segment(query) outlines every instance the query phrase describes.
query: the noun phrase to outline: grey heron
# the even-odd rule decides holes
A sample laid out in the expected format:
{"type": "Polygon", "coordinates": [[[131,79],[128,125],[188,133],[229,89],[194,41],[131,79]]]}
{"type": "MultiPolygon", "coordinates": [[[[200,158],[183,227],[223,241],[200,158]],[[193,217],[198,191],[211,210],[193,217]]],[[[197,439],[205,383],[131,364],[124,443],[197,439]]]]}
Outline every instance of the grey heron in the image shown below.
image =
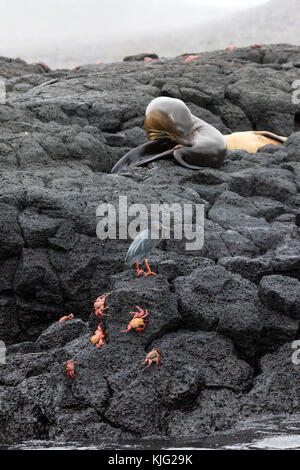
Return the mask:
{"type": "Polygon", "coordinates": [[[130,266],[136,263],[137,275],[144,273],[144,276],[146,276],[157,273],[152,272],[149,266],[147,257],[158,244],[162,238],[162,234],[163,228],[168,228],[163,226],[160,222],[156,221],[151,223],[151,227],[139,233],[138,236],[134,239],[129,248],[125,260],[125,264],[130,266]],[[139,268],[139,262],[142,262],[144,259],[147,268],[147,272],[145,272],[139,268]]]}

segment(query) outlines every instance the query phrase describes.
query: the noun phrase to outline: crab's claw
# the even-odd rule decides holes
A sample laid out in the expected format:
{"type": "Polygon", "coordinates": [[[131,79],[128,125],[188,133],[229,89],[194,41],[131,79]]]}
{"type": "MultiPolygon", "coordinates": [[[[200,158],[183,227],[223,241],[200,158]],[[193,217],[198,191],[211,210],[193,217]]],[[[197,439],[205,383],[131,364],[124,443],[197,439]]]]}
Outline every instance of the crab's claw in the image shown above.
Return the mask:
{"type": "Polygon", "coordinates": [[[130,331],[132,328],[131,326],[128,326],[127,329],[119,331],[121,332],[121,333],[130,331]]]}

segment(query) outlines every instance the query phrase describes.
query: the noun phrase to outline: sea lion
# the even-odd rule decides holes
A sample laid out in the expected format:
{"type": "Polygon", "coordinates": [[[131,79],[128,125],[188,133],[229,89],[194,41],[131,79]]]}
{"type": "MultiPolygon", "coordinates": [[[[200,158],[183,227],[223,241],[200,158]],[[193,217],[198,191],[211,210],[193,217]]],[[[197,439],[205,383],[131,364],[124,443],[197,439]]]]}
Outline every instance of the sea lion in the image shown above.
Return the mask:
{"type": "Polygon", "coordinates": [[[242,149],[250,153],[257,153],[258,149],[266,145],[271,144],[278,145],[282,145],[287,139],[286,137],[280,136],[267,131],[247,131],[245,132],[238,132],[227,135],[223,135],[226,141],[228,151],[229,150],[242,149]]]}
{"type": "Polygon", "coordinates": [[[242,149],[254,154],[260,148],[269,144],[282,145],[287,138],[265,131],[256,131],[238,132],[223,136],[217,129],[204,121],[191,114],[190,110],[181,100],[168,97],[158,97],[151,101],[146,110],[144,124],[149,141],[130,151],[119,160],[111,171],[115,173],[133,167],[139,166],[161,158],[174,157],[179,164],[190,169],[200,169],[204,167],[217,168],[221,166],[225,158],[227,150],[242,149]]]}
{"type": "Polygon", "coordinates": [[[181,100],[167,97],[159,97],[151,101],[146,110],[145,117],[145,127],[149,141],[134,149],[129,152],[119,160],[112,170],[113,173],[135,166],[139,166],[164,157],[173,157],[183,166],[190,169],[199,169],[202,167],[220,167],[225,158],[227,149],[225,139],[221,133],[214,127],[202,120],[192,115],[189,109],[181,100]]]}

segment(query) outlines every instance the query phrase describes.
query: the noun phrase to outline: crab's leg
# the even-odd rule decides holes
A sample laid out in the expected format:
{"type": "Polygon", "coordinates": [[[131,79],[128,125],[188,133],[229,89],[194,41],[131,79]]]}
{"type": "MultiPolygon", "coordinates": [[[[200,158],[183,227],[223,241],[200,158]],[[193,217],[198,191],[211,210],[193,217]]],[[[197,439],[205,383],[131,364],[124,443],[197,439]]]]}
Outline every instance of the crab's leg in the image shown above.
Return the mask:
{"type": "Polygon", "coordinates": [[[122,332],[127,332],[131,330],[133,328],[130,326],[128,326],[127,329],[119,331],[122,332]]]}
{"type": "Polygon", "coordinates": [[[100,307],[96,309],[95,309],[94,313],[96,317],[100,317],[101,315],[106,316],[110,316],[110,314],[104,314],[103,311],[110,307],[108,307],[104,308],[100,307]]]}
{"type": "Polygon", "coordinates": [[[132,314],[139,315],[141,314],[144,314],[144,312],[140,307],[136,306],[136,307],[138,310],[138,312],[134,311],[128,313],[132,314]]]}
{"type": "Polygon", "coordinates": [[[149,362],[148,363],[146,367],[145,366],[143,370],[142,371],[142,372],[146,369],[151,365],[153,361],[151,359],[147,361],[149,362]]]}
{"type": "Polygon", "coordinates": [[[135,312],[133,311],[128,313],[131,314],[135,316],[139,316],[139,312],[135,312]]]}
{"type": "MultiPolygon", "coordinates": [[[[141,318],[143,318],[143,319],[147,317],[149,314],[148,310],[146,309],[144,314],[143,314],[141,318]]],[[[145,320],[145,322],[148,322],[150,320],[145,320]]]]}
{"type": "Polygon", "coordinates": [[[138,331],[140,337],[141,335],[141,334],[144,330],[146,328],[146,324],[144,322],[143,326],[140,327],[135,329],[138,331]]]}
{"type": "Polygon", "coordinates": [[[143,318],[148,315],[148,310],[146,309],[144,313],[144,310],[137,306],[135,307],[139,310],[137,311],[138,312],[134,311],[128,313],[135,315],[135,317],[142,318],[143,318]],[[145,314],[146,311],[146,316],[145,314]]]}

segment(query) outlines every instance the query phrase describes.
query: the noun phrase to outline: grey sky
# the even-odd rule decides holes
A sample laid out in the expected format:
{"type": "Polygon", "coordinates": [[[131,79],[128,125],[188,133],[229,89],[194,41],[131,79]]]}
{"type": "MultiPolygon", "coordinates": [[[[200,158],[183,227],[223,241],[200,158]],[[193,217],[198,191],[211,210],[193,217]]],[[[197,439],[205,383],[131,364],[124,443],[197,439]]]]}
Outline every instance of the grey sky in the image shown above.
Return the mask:
{"type": "Polygon", "coordinates": [[[44,41],[66,39],[73,39],[99,38],[114,39],[121,36],[132,37],[139,33],[156,35],[169,29],[185,28],[211,21],[222,19],[225,15],[229,15],[234,11],[251,7],[267,2],[267,0],[113,0],[0,0],[0,55],[2,47],[6,50],[15,44],[21,47],[26,43],[39,44],[44,41]]]}
{"type": "MultiPolygon", "coordinates": [[[[71,66],[89,62],[120,60],[126,55],[142,52],[156,52],[160,55],[174,55],[191,50],[198,51],[225,47],[234,41],[238,45],[259,41],[273,42],[272,33],[278,30],[283,31],[280,11],[292,3],[298,5],[299,0],[258,0],[0,0],[0,56],[20,57],[30,62],[41,60],[49,63],[51,67],[64,66],[71,66]],[[251,13],[245,10],[269,3],[276,7],[263,6],[262,23],[254,20],[243,22],[251,13]],[[279,20],[269,24],[270,13],[279,16],[279,20]],[[271,40],[260,35],[266,31],[271,35],[271,40]],[[249,37],[242,38],[245,29],[249,30],[249,37]],[[234,15],[238,15],[238,19],[233,19],[234,15]],[[226,24],[231,25],[226,30],[226,24]]],[[[276,36],[277,41],[286,41],[290,38],[276,36]]],[[[290,32],[291,26],[289,21],[289,27],[285,29],[290,32]]]]}
{"type": "MultiPolygon", "coordinates": [[[[242,0],[244,1],[238,0],[209,0],[209,5],[212,7],[219,7],[223,8],[225,3],[227,8],[228,7],[234,9],[245,9],[260,5],[265,3],[269,0],[242,0]]],[[[207,4],[207,0],[184,0],[192,4],[204,5],[207,4]]]]}

